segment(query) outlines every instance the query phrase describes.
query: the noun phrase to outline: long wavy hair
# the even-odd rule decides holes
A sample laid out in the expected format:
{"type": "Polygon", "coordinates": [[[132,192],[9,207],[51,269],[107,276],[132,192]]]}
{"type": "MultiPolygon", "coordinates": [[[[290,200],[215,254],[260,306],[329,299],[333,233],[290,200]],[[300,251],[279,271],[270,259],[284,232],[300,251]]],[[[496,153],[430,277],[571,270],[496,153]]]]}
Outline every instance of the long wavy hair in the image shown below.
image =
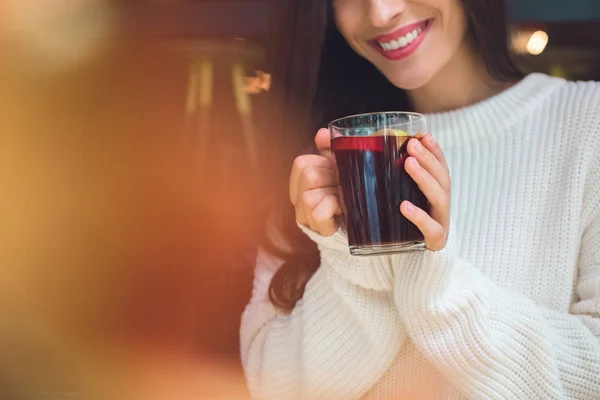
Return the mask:
{"type": "MultiPolygon", "coordinates": [[[[271,302],[283,310],[291,311],[302,296],[307,282],[319,267],[320,257],[316,245],[303,234],[296,225],[294,211],[289,199],[288,190],[289,174],[293,159],[302,154],[316,152],[313,142],[316,131],[332,120],[347,115],[393,109],[412,110],[406,92],[394,86],[370,63],[355,53],[335,27],[332,0],[274,0],[272,7],[272,25],[268,54],[268,67],[273,74],[273,81],[267,125],[271,136],[271,155],[275,155],[276,160],[269,158],[271,177],[274,181],[274,196],[267,225],[267,234],[263,248],[284,262],[270,283],[269,293],[271,302]]],[[[508,25],[504,0],[461,0],[468,16],[468,34],[478,54],[484,62],[490,74],[497,80],[509,82],[523,77],[511,59],[508,47],[508,25]]]]}

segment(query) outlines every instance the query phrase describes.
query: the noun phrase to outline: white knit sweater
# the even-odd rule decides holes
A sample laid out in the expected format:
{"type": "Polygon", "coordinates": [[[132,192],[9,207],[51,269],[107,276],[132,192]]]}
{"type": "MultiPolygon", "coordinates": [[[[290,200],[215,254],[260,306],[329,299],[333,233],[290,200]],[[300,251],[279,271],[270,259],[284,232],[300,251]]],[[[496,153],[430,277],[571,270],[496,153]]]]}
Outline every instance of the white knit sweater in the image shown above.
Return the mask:
{"type": "Polygon", "coordinates": [[[268,285],[280,262],[261,251],[258,256],[253,296],[243,315],[241,334],[242,359],[253,398],[262,399],[480,399],[600,399],[600,83],[574,83],[534,73],[510,89],[485,101],[460,110],[427,116],[428,127],[444,150],[452,176],[452,219],[450,239],[445,250],[363,258],[350,256],[344,231],[326,238],[305,230],[321,249],[321,267],[308,283],[304,297],[290,315],[280,311],[268,301],[268,285]]]}

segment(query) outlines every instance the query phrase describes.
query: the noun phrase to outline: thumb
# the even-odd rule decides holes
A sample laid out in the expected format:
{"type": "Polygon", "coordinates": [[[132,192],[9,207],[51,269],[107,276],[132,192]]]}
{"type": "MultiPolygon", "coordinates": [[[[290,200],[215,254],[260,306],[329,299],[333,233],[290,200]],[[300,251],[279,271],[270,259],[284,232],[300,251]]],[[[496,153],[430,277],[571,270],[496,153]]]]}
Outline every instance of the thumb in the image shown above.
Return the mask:
{"type": "Polygon", "coordinates": [[[315,137],[315,143],[317,148],[321,155],[326,157],[332,159],[331,142],[330,131],[326,128],[321,128],[317,133],[315,137]]]}

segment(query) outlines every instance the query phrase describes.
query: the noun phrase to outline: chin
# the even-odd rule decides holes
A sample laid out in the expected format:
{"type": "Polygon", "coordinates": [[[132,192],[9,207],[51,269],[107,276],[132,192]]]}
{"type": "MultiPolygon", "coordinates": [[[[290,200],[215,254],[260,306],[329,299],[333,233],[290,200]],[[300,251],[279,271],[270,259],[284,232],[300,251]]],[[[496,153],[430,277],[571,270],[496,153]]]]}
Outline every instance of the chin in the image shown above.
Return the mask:
{"type": "Polygon", "coordinates": [[[414,90],[425,86],[432,80],[434,73],[427,68],[414,67],[414,68],[398,70],[387,73],[383,73],[392,84],[401,89],[406,90],[414,90]]]}

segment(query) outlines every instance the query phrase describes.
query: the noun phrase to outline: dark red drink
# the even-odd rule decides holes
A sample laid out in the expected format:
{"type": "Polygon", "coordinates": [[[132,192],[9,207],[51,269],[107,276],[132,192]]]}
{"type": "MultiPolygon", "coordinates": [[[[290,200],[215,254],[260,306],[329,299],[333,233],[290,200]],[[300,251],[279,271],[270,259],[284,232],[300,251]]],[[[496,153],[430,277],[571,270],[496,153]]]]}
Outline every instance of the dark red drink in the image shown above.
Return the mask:
{"type": "Polygon", "coordinates": [[[429,205],[427,199],[405,170],[404,163],[408,156],[406,145],[411,138],[421,136],[385,136],[343,136],[332,139],[332,149],[335,153],[343,199],[344,215],[351,251],[354,246],[365,246],[399,244],[422,244],[424,239],[418,228],[401,214],[399,207],[404,200],[408,200],[429,213],[429,205]]]}

